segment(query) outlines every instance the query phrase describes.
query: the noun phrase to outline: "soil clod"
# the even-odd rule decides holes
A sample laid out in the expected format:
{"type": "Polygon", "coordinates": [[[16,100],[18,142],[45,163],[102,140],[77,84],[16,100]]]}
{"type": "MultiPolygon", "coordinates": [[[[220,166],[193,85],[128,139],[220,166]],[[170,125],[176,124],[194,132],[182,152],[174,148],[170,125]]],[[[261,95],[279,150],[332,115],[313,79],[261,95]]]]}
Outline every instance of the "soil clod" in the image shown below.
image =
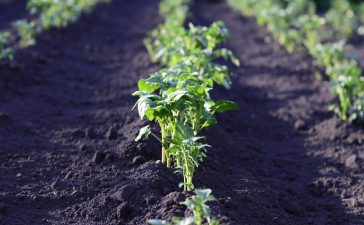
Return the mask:
{"type": "Polygon", "coordinates": [[[105,158],[105,154],[101,152],[97,151],[98,152],[95,152],[93,156],[91,161],[96,164],[98,164],[102,162],[105,158]]]}

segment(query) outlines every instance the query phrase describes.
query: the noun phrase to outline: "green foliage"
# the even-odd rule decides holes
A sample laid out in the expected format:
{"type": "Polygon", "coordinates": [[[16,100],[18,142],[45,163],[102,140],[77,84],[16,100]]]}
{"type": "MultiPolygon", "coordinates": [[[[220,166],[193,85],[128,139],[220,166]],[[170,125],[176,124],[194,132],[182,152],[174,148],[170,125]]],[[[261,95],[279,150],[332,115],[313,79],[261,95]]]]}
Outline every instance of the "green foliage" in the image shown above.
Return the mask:
{"type": "Polygon", "coordinates": [[[141,119],[145,118],[158,124],[160,128],[160,135],[155,134],[147,127],[142,128],[136,140],[151,135],[161,142],[162,148],[162,163],[166,163],[168,167],[174,167],[177,173],[183,174],[184,181],[181,185],[187,190],[194,190],[193,177],[195,171],[205,156],[207,145],[202,142],[205,138],[199,134],[202,129],[218,123],[214,114],[238,109],[237,103],[223,100],[214,101],[210,96],[210,92],[215,83],[231,88],[231,74],[227,67],[213,61],[219,58],[229,60],[236,65],[239,65],[239,61],[230,50],[217,47],[226,40],[229,34],[227,29],[223,23],[219,21],[207,26],[195,26],[191,24],[185,29],[183,25],[188,13],[188,0],[163,0],[160,5],[161,14],[166,17],[165,22],[149,33],[144,42],[152,61],[159,63],[167,67],[151,75],[146,79],[141,79],[138,83],[138,90],[133,95],[139,97],[134,107],[138,107],[138,112],[141,119]]]}
{"type": "Polygon", "coordinates": [[[55,0],[30,0],[27,5],[27,7],[32,13],[40,16],[41,21],[43,29],[48,29],[54,27],[65,27],[70,23],[75,21],[79,18],[81,14],[85,12],[89,12],[97,3],[101,2],[110,1],[108,0],[61,0],[63,1],[55,0]]]}
{"type": "Polygon", "coordinates": [[[19,46],[22,48],[24,48],[35,44],[35,38],[37,34],[41,31],[41,27],[35,21],[31,21],[29,22],[26,20],[19,20],[15,22],[14,21],[13,25],[15,29],[16,29],[20,37],[19,46]]]}
{"type": "Polygon", "coordinates": [[[154,30],[150,33],[150,37],[145,40],[145,44],[148,50],[150,57],[153,62],[157,62],[170,67],[183,64],[184,67],[188,66],[199,73],[200,79],[207,80],[211,88],[214,81],[215,82],[228,88],[231,86],[231,75],[226,66],[213,62],[214,59],[221,57],[225,59],[230,59],[234,64],[239,65],[239,62],[229,49],[217,49],[217,46],[226,40],[228,33],[227,29],[223,23],[220,21],[214,23],[209,27],[189,25],[189,29],[186,29],[179,25],[175,25],[168,22],[154,30]]]}
{"type": "MultiPolygon", "coordinates": [[[[76,21],[82,14],[82,13],[91,11],[96,4],[100,2],[108,2],[112,0],[37,0],[28,0],[27,7],[30,12],[36,16],[36,18],[31,20],[19,20],[14,22],[13,26],[17,32],[17,34],[20,38],[18,43],[14,42],[13,44],[21,48],[27,47],[35,44],[35,39],[38,34],[45,30],[55,27],[66,27],[70,23],[76,21]]],[[[13,48],[9,44],[8,39],[10,35],[6,33],[0,33],[0,60],[5,59],[12,59],[13,55],[13,48]]]]}
{"type": "MultiPolygon", "coordinates": [[[[331,7],[323,19],[315,14],[315,6],[312,1],[297,0],[291,1],[271,1],[243,0],[230,0],[229,2],[234,8],[239,9],[243,12],[249,11],[254,13],[248,13],[245,15],[255,15],[259,24],[264,25],[271,31],[273,35],[280,44],[284,45],[289,52],[301,50],[306,50],[314,58],[317,65],[325,69],[326,75],[331,79],[331,91],[337,98],[337,102],[330,106],[343,120],[358,121],[364,121],[363,101],[364,89],[364,81],[361,76],[362,72],[356,61],[345,54],[345,41],[331,42],[327,40],[335,40],[336,37],[347,37],[353,34],[357,26],[357,24],[352,5],[346,0],[336,0],[331,3],[331,7]],[[250,7],[242,9],[243,6],[250,7]]],[[[364,12],[364,5],[362,9],[364,12]]]]}
{"type": "Polygon", "coordinates": [[[341,37],[349,37],[353,35],[358,25],[357,24],[357,20],[355,16],[354,12],[350,3],[348,0],[335,0],[331,2],[331,6],[327,13],[325,15],[325,19],[332,29],[333,33],[333,35],[341,37]]]}
{"type": "MultiPolygon", "coordinates": [[[[215,116],[216,113],[221,113],[230,110],[238,110],[237,104],[232,102],[221,100],[215,102],[210,97],[210,89],[207,83],[200,78],[197,73],[191,72],[191,68],[186,65],[181,68],[177,69],[172,68],[168,69],[164,69],[152,75],[147,79],[140,80],[138,84],[139,90],[133,94],[140,97],[136,104],[141,119],[146,117],[151,121],[155,121],[161,127],[161,136],[160,140],[162,145],[162,162],[167,162],[167,167],[172,166],[172,160],[176,162],[176,168],[184,177],[184,186],[186,190],[193,190],[192,178],[195,169],[205,156],[204,151],[209,146],[199,142],[202,138],[197,136],[200,131],[204,128],[217,123],[215,116]]],[[[146,133],[143,129],[137,139],[138,139],[146,133]]]]}
{"type": "Polygon", "coordinates": [[[191,0],[162,0],[160,3],[160,14],[166,19],[166,23],[173,23],[173,24],[182,26],[186,19],[188,15],[189,5],[191,0]]]}
{"type": "Polygon", "coordinates": [[[195,195],[181,203],[186,206],[190,212],[191,211],[193,216],[183,218],[177,217],[173,217],[172,222],[168,222],[163,220],[154,219],[146,221],[152,225],[219,225],[219,220],[211,217],[211,209],[206,203],[210,201],[214,201],[215,197],[211,195],[211,189],[195,189],[195,195]]]}
{"type": "Polygon", "coordinates": [[[0,32],[0,60],[5,59],[9,59],[10,61],[13,57],[13,50],[9,45],[9,43],[10,33],[6,32],[2,32],[1,34],[0,32]]]}

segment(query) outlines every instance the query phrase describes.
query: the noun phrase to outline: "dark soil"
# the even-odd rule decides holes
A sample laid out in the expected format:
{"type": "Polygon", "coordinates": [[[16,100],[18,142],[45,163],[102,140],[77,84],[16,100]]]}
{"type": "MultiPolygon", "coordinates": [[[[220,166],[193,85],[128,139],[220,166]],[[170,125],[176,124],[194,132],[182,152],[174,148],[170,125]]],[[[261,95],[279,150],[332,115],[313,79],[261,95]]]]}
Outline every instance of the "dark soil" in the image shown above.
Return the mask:
{"type": "MultiPolygon", "coordinates": [[[[136,88],[137,80],[159,69],[150,62],[142,42],[147,32],[161,22],[158,13],[158,0],[119,1],[115,0],[109,5],[101,5],[91,14],[83,17],[76,23],[63,30],[54,30],[40,36],[36,46],[18,51],[14,63],[1,63],[0,72],[0,224],[144,224],[147,218],[169,218],[174,215],[183,215],[185,209],[177,204],[189,195],[177,187],[181,179],[159,163],[160,147],[152,138],[136,144],[133,140],[141,127],[148,122],[139,119],[136,111],[130,111],[135,99],[130,95],[136,88]]],[[[314,79],[314,69],[309,58],[299,54],[288,54],[278,45],[266,41],[269,34],[264,28],[258,27],[253,19],[244,18],[237,12],[231,11],[224,3],[196,3],[192,8],[195,24],[208,24],[216,20],[225,21],[232,35],[227,44],[238,56],[243,64],[240,68],[232,68],[236,76],[231,91],[219,87],[213,92],[216,99],[224,98],[238,102],[242,110],[218,116],[220,124],[206,131],[210,148],[208,156],[196,175],[195,186],[211,188],[218,200],[211,205],[215,215],[221,217],[224,223],[253,225],[284,224],[300,225],[309,224],[364,224],[364,176],[363,129],[340,121],[327,107],[333,99],[328,90],[328,82],[314,79]]]]}
{"type": "Polygon", "coordinates": [[[11,27],[9,23],[16,21],[15,20],[21,19],[27,16],[28,14],[27,10],[26,9],[26,4],[27,0],[22,0],[2,1],[0,0],[0,30],[11,27]]]}

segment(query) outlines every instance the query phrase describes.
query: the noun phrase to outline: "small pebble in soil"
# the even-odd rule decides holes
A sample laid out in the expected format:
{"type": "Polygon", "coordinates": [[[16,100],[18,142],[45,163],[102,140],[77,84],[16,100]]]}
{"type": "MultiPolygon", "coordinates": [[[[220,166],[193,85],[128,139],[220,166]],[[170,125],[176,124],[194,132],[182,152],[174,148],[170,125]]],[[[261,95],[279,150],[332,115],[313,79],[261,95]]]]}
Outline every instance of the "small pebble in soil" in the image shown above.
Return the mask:
{"type": "Polygon", "coordinates": [[[117,138],[117,133],[116,129],[115,129],[112,127],[110,127],[107,132],[106,134],[106,138],[109,140],[113,140],[117,138]]]}
{"type": "Polygon", "coordinates": [[[80,152],[81,151],[85,151],[87,149],[87,145],[83,144],[80,144],[79,147],[80,152]]]}
{"type": "Polygon", "coordinates": [[[114,193],[111,197],[113,199],[121,202],[129,200],[136,191],[137,187],[137,185],[133,184],[129,184],[125,185],[119,190],[114,193]]]}
{"type": "Polygon", "coordinates": [[[88,139],[95,139],[96,137],[96,132],[91,128],[87,128],[85,131],[85,137],[88,139]]]}
{"type": "Polygon", "coordinates": [[[148,206],[152,206],[153,205],[157,202],[157,198],[154,196],[150,196],[150,197],[146,199],[146,203],[148,206]]]}
{"type": "Polygon", "coordinates": [[[306,122],[303,120],[300,119],[296,121],[294,125],[295,130],[300,131],[307,130],[308,127],[307,126],[306,122]]]}
{"type": "Polygon", "coordinates": [[[170,189],[166,187],[163,189],[163,192],[166,196],[169,192],[170,194],[170,189]]]}
{"type": "Polygon", "coordinates": [[[73,175],[71,171],[69,172],[65,175],[65,178],[66,180],[72,178],[73,175]]]}
{"type": "Polygon", "coordinates": [[[348,191],[343,191],[340,196],[342,197],[340,198],[347,199],[349,198],[352,197],[351,193],[348,191]]]}
{"type": "Polygon", "coordinates": [[[348,168],[354,169],[358,168],[357,157],[355,154],[352,154],[352,155],[348,157],[345,161],[345,166],[348,168]]]}
{"type": "Polygon", "coordinates": [[[147,161],[146,160],[143,156],[137,156],[133,158],[132,163],[135,165],[139,165],[147,161]]]}
{"type": "Polygon", "coordinates": [[[56,181],[52,182],[53,183],[49,186],[53,189],[55,189],[58,185],[59,187],[59,183],[57,179],[56,181]]]}
{"type": "Polygon", "coordinates": [[[105,158],[106,161],[114,161],[115,159],[115,155],[111,153],[108,153],[105,158]]]}
{"type": "Polygon", "coordinates": [[[224,203],[224,207],[230,209],[236,209],[237,207],[238,206],[234,203],[233,199],[229,198],[225,200],[224,203]]]}
{"type": "Polygon", "coordinates": [[[132,211],[132,209],[128,203],[126,202],[125,202],[121,204],[117,207],[117,211],[116,213],[118,218],[120,219],[128,217],[132,211]]]}
{"type": "Polygon", "coordinates": [[[96,164],[98,164],[102,162],[105,158],[105,154],[101,152],[95,152],[91,161],[96,164]]]}

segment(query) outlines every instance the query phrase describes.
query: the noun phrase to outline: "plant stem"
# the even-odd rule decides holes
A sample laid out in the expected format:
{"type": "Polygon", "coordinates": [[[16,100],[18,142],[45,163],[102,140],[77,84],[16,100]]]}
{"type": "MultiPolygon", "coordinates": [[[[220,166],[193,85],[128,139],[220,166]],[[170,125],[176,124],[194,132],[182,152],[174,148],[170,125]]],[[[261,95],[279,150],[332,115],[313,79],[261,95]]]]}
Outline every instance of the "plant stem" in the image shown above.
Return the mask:
{"type": "Polygon", "coordinates": [[[159,123],[161,130],[161,139],[162,149],[161,160],[163,164],[166,162],[166,134],[163,124],[161,122],[159,123]]]}
{"type": "Polygon", "coordinates": [[[167,132],[164,126],[165,125],[160,124],[161,129],[162,141],[162,163],[167,163],[167,168],[170,168],[171,166],[171,160],[167,153],[168,145],[166,138],[167,138],[167,132]]]}
{"type": "Polygon", "coordinates": [[[192,179],[190,182],[189,176],[190,178],[190,173],[189,169],[187,156],[185,150],[185,149],[182,150],[184,157],[185,162],[185,166],[184,183],[184,189],[188,191],[191,191],[191,188],[189,184],[192,183],[192,179]]]}

